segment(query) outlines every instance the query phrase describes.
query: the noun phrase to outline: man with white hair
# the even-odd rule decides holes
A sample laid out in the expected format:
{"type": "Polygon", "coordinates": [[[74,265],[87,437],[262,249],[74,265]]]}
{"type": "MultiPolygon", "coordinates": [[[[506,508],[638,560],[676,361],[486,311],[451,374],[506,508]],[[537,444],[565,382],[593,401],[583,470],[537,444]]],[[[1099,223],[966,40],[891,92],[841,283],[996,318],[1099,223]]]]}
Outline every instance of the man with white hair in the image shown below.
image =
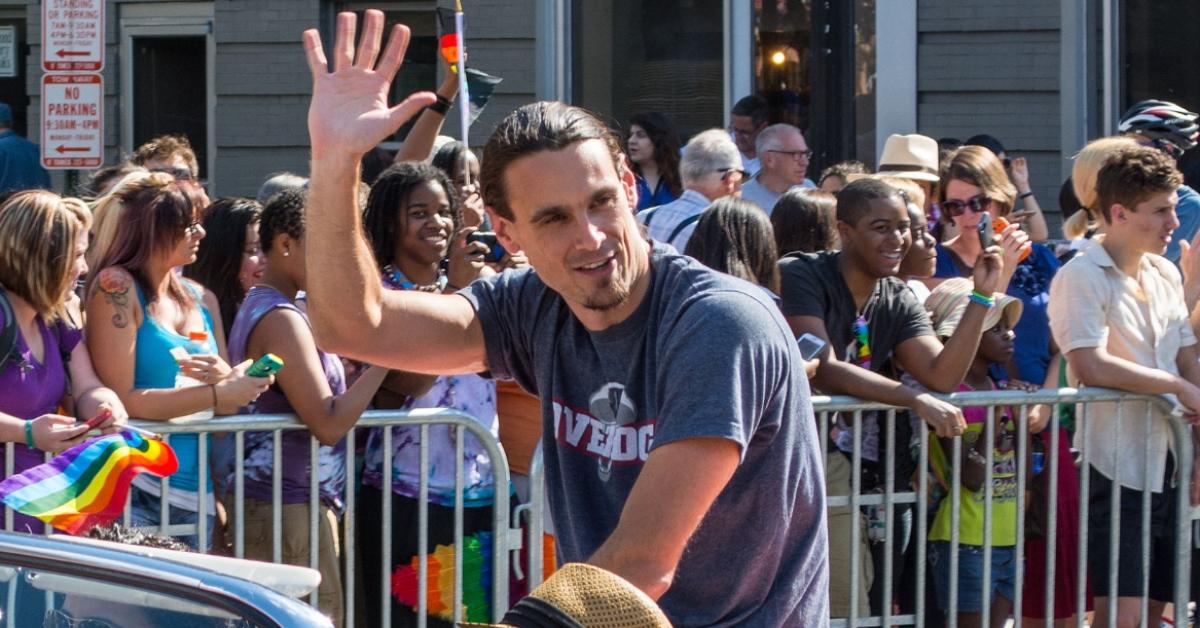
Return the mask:
{"type": "Polygon", "coordinates": [[[765,127],[756,140],[756,152],[761,164],[761,171],[743,186],[742,197],[755,203],[769,214],[781,195],[794,186],[813,188],[817,186],[805,176],[813,153],[808,147],[803,134],[793,125],[782,123],[765,127]]]}
{"type": "Polygon", "coordinates": [[[686,145],[680,163],[680,175],[684,190],[680,197],[673,202],[638,212],[637,219],[647,227],[650,238],[673,245],[678,251],[683,251],[703,210],[716,200],[725,196],[738,194],[743,182],[749,178],[749,173],[742,169],[741,156],[736,145],[722,129],[711,129],[695,135],[686,145]]]}

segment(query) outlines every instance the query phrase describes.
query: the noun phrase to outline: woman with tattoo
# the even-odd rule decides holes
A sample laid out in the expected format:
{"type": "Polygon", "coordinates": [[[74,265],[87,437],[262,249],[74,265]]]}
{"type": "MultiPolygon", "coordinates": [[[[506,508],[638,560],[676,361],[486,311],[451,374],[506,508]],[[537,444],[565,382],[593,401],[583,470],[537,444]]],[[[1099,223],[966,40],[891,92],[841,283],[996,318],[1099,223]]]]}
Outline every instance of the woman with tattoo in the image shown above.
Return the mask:
{"type": "MultiPolygon", "coordinates": [[[[87,345],[100,359],[96,364],[99,377],[118,394],[131,415],[142,419],[165,420],[211,411],[231,415],[258,397],[270,385],[270,379],[249,377],[244,373],[250,362],[231,368],[224,359],[224,336],[216,298],[192,281],[180,278],[174,268],[192,263],[205,232],[200,222],[204,200],[196,184],[157,172],[118,191],[124,214],[111,243],[86,287],[87,345]],[[176,388],[176,376],[181,374],[200,384],[176,388]],[[181,348],[192,355],[177,361],[171,350],[181,348]],[[203,341],[188,338],[199,331],[205,334],[203,341]]],[[[179,460],[179,469],[170,479],[169,506],[171,524],[199,524],[200,498],[204,498],[208,538],[211,542],[214,506],[208,460],[198,458],[198,435],[177,435],[170,440],[179,460]],[[200,468],[205,470],[205,486],[200,486],[200,468]]],[[[134,480],[130,497],[134,525],[160,526],[161,484],[143,475],[134,480]]],[[[199,547],[196,534],[179,538],[193,547],[199,547]]]]}
{"type": "MultiPolygon", "coordinates": [[[[58,451],[82,442],[88,429],[60,410],[60,403],[69,395],[79,416],[86,419],[108,410],[113,416],[100,425],[103,432],[114,432],[127,418],[124,406],[114,392],[103,386],[93,370],[90,355],[79,330],[65,321],[66,303],[79,276],[87,269],[84,259],[90,215],[82,201],[42,190],[17,193],[0,206],[0,285],[9,308],[0,307],[0,329],[16,322],[16,337],[12,346],[0,346],[0,431],[0,440],[14,443],[14,473],[44,462],[43,451],[58,451]]],[[[42,532],[45,526],[34,518],[14,512],[13,531],[42,532]]],[[[6,463],[0,452],[0,469],[6,463]]]]}

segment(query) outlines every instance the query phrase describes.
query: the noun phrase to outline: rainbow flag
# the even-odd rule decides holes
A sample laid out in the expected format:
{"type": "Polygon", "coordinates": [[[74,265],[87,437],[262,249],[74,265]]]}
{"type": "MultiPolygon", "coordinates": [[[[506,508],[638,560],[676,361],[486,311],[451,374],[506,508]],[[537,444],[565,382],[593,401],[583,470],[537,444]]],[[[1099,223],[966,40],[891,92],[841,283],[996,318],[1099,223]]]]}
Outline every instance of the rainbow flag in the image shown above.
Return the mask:
{"type": "Polygon", "coordinates": [[[67,450],[46,463],[33,467],[0,482],[0,501],[19,512],[39,519],[68,534],[81,534],[94,526],[110,524],[123,512],[132,479],[143,471],[161,477],[168,476],[178,470],[178,461],[174,451],[164,442],[147,438],[126,429],[119,433],[96,438],[67,450]]]}

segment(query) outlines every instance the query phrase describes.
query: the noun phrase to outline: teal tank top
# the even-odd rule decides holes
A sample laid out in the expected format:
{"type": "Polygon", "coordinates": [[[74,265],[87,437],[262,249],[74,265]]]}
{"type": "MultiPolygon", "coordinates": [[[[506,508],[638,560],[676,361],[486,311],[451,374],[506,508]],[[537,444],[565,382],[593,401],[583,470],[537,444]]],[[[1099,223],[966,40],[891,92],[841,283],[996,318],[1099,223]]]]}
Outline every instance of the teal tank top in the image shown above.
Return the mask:
{"type": "MultiPolygon", "coordinates": [[[[142,389],[174,388],[179,368],[169,351],[176,346],[188,349],[189,339],[163,327],[149,315],[143,289],[135,283],[144,320],[137,329],[135,357],[135,388],[142,389]]],[[[169,442],[176,454],[179,464],[178,471],[170,477],[170,486],[198,493],[199,480],[198,435],[171,435],[169,442]]],[[[197,300],[209,339],[205,353],[218,354],[210,313],[200,300],[201,295],[189,284],[185,284],[197,300]]],[[[206,476],[205,493],[212,492],[211,473],[206,476]]]]}

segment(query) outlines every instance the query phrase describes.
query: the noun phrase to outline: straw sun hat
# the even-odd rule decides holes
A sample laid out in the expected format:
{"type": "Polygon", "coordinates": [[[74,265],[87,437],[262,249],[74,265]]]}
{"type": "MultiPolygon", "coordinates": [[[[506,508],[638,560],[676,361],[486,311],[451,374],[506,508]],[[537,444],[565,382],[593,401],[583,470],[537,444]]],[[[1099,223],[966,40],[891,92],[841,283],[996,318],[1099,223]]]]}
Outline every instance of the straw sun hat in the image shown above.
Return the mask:
{"type": "MultiPolygon", "coordinates": [[[[925,307],[930,314],[937,336],[945,338],[951,336],[959,323],[969,303],[969,297],[974,289],[973,282],[965,278],[958,277],[945,280],[935,288],[925,302],[925,307]]],[[[995,293],[995,306],[989,309],[985,317],[983,329],[989,330],[999,323],[1002,318],[1007,322],[1009,329],[1014,328],[1023,311],[1023,304],[1019,299],[1000,293],[995,293]]]]}
{"type": "Polygon", "coordinates": [[[489,628],[670,628],[670,623],[656,604],[643,592],[617,575],[597,567],[580,563],[570,563],[563,566],[525,598],[521,599],[505,616],[500,624],[459,624],[465,627],[489,628]]]}

